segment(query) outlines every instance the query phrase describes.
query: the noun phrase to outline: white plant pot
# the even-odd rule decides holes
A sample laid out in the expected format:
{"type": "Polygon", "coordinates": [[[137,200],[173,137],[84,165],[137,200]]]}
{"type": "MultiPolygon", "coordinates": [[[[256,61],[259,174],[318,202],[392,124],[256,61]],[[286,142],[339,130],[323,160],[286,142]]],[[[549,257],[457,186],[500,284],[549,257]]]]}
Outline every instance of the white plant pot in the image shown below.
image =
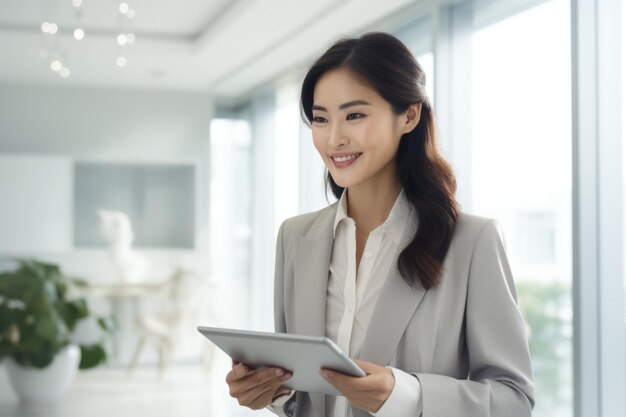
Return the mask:
{"type": "Polygon", "coordinates": [[[11,358],[7,358],[6,363],[10,381],[14,389],[22,401],[26,403],[42,403],[57,402],[61,400],[68,389],[75,376],[81,356],[79,347],[75,345],[69,345],[58,353],[51,364],[45,368],[41,369],[21,366],[11,358]]]}

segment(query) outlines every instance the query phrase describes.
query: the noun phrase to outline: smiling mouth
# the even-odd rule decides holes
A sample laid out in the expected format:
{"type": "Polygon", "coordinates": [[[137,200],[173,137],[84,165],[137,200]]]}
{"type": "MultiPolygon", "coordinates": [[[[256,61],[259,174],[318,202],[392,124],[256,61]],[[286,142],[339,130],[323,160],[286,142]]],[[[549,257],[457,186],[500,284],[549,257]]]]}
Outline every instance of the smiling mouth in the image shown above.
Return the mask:
{"type": "Polygon", "coordinates": [[[349,155],[335,157],[331,157],[335,162],[342,163],[346,162],[351,161],[359,157],[362,153],[357,153],[349,155]]]}

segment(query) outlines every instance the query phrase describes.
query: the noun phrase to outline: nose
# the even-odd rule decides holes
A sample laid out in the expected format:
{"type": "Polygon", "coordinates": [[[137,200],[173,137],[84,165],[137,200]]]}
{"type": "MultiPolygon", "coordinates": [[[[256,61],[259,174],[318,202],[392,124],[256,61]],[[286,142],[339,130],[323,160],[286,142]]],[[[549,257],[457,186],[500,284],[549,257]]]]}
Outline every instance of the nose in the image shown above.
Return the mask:
{"type": "Polygon", "coordinates": [[[329,147],[336,149],[342,148],[347,145],[349,141],[348,137],[344,134],[341,123],[333,123],[330,130],[330,134],[328,138],[328,143],[329,147]]]}

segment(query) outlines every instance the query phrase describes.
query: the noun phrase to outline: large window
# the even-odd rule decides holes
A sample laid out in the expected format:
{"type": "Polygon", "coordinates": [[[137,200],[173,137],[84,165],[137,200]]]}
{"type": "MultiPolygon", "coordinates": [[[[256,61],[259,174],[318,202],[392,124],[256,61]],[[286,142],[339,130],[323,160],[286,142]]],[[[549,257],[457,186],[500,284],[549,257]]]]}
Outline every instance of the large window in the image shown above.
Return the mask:
{"type": "Polygon", "coordinates": [[[431,23],[429,18],[422,17],[422,18],[400,27],[393,32],[411,51],[424,71],[426,76],[426,91],[432,104],[434,101],[434,59],[432,51],[431,32],[431,23]]]}
{"type": "MultiPolygon", "coordinates": [[[[624,191],[626,196],[626,4],[622,4],[621,28],[622,30],[622,55],[621,53],[622,61],[622,104],[622,140],[623,162],[622,166],[623,170],[623,177],[624,191]]],[[[624,223],[624,235],[626,238],[626,220],[624,223]]],[[[626,259],[626,245],[624,245],[625,250],[624,259],[626,259]]],[[[626,281],[626,274],[625,276],[625,283],[626,281]]]]}
{"type": "Polygon", "coordinates": [[[252,224],[251,211],[251,130],[248,121],[238,118],[220,118],[211,121],[210,158],[211,165],[210,178],[210,231],[211,265],[212,275],[221,283],[220,296],[215,298],[217,304],[213,310],[221,314],[215,319],[221,325],[228,327],[243,327],[249,325],[250,305],[254,295],[250,289],[252,224]],[[234,304],[227,300],[238,300],[234,304]]]}
{"type": "Polygon", "coordinates": [[[471,48],[471,210],[477,214],[499,219],[504,228],[508,251],[517,285],[520,305],[529,327],[529,339],[536,385],[536,401],[535,416],[573,416],[572,389],[572,307],[571,298],[572,274],[571,101],[570,13],[568,0],[551,0],[523,10],[508,10],[504,5],[475,6],[471,48]]]}
{"type": "MultiPolygon", "coordinates": [[[[622,3],[621,25],[622,33],[622,55],[621,53],[622,60],[621,64],[622,68],[622,131],[622,154],[623,186],[623,193],[625,200],[626,200],[626,4],[622,3]]],[[[624,269],[624,284],[625,294],[624,292],[625,306],[626,304],[626,266],[624,269]]],[[[623,221],[623,230],[624,242],[626,242],[626,218],[623,221]]],[[[625,329],[624,334],[626,334],[626,307],[624,310],[624,327],[625,329]]],[[[624,252],[623,259],[626,259],[626,244],[624,244],[624,252]]],[[[623,207],[626,207],[626,201],[623,201],[623,207]]],[[[626,385],[624,388],[626,393],[626,385]]],[[[624,371],[626,375],[626,368],[624,371]]]]}

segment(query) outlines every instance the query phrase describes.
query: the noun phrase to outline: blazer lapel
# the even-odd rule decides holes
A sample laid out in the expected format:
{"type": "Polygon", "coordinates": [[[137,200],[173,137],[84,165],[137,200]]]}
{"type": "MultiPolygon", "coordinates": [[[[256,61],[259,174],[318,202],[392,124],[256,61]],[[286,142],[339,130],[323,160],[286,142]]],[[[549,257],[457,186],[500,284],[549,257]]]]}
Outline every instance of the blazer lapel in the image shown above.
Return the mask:
{"type": "Polygon", "coordinates": [[[328,281],[330,257],[332,246],[332,235],[330,239],[318,241],[318,242],[301,237],[296,241],[295,262],[295,269],[296,325],[297,333],[302,335],[317,336],[325,336],[326,295],[328,281]]]}
{"type": "Polygon", "coordinates": [[[394,265],[390,274],[387,278],[377,301],[365,336],[361,355],[361,359],[383,366],[388,365],[393,357],[402,336],[410,320],[421,301],[426,291],[419,281],[414,287],[408,285],[394,265]]]}
{"type": "MultiPolygon", "coordinates": [[[[334,235],[333,226],[336,207],[331,207],[318,218],[309,231],[304,237],[300,237],[296,240],[295,257],[294,264],[296,327],[298,335],[325,336],[326,300],[329,270],[334,235]]],[[[325,413],[325,398],[324,394],[308,393],[317,416],[323,417],[325,413]]]]}
{"type": "MultiPolygon", "coordinates": [[[[383,366],[387,366],[395,354],[401,338],[410,320],[426,292],[420,282],[413,288],[406,283],[394,265],[391,272],[382,288],[368,327],[360,357],[362,359],[383,366]]],[[[353,417],[367,417],[371,414],[351,405],[353,417]]]]}

